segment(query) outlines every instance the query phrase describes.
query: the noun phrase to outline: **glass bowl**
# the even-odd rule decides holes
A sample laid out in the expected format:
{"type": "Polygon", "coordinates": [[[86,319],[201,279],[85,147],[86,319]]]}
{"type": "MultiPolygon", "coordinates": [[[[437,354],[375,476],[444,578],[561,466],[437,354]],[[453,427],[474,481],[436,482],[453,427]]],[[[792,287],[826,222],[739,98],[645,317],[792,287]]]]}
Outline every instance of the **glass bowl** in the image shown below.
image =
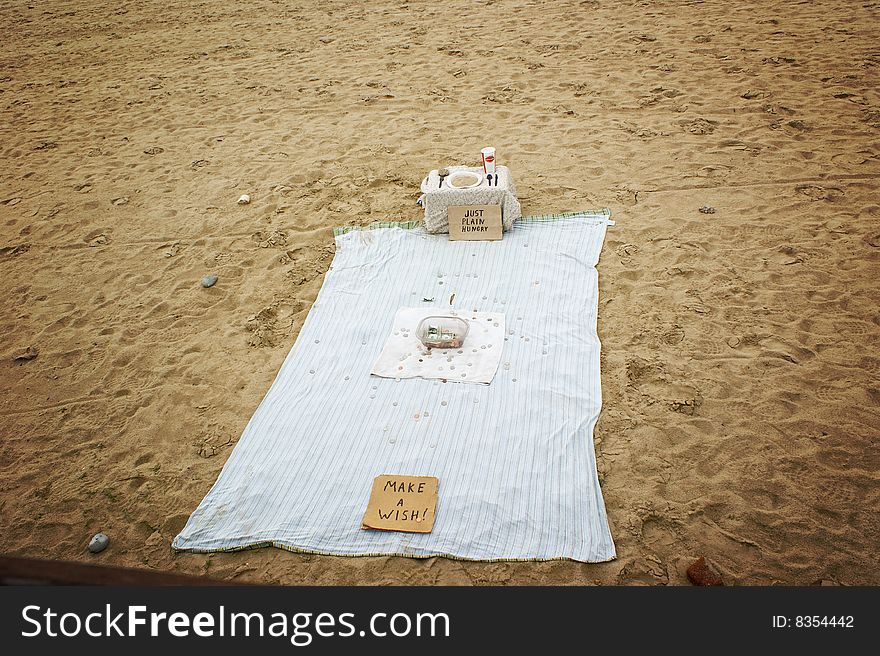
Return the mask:
{"type": "Polygon", "coordinates": [[[426,316],[418,325],[416,335],[425,347],[429,349],[436,348],[440,349],[461,348],[469,330],[469,325],[467,321],[458,317],[447,315],[426,316]]]}

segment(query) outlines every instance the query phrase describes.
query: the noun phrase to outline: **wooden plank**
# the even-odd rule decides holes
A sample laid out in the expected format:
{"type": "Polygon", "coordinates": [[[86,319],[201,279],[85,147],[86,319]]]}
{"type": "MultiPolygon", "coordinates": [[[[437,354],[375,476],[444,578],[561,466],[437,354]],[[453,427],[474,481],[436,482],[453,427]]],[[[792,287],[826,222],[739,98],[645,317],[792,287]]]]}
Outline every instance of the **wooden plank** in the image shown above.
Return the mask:
{"type": "Polygon", "coordinates": [[[224,581],[203,577],[160,571],[99,565],[76,562],[0,556],[0,585],[72,585],[119,586],[202,586],[241,585],[241,583],[224,581]]]}

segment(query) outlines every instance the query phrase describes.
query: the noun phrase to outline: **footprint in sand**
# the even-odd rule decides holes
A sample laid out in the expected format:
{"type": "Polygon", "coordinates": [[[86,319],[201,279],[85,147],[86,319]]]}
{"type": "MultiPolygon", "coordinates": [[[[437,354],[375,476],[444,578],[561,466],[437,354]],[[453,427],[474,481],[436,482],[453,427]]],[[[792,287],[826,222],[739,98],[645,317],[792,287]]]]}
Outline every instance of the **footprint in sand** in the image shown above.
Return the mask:
{"type": "Polygon", "coordinates": [[[95,247],[105,245],[111,243],[111,239],[109,235],[105,233],[104,229],[98,229],[90,232],[85,236],[83,241],[87,243],[91,247],[95,247]]]}
{"type": "Polygon", "coordinates": [[[795,64],[796,60],[794,58],[778,56],[776,57],[763,58],[762,61],[763,64],[768,64],[777,66],[784,65],[788,65],[795,64]]]}
{"type": "Polygon", "coordinates": [[[612,190],[617,201],[622,204],[628,206],[637,205],[639,192],[625,187],[621,188],[613,188],[612,190]]]}
{"type": "Polygon", "coordinates": [[[860,336],[877,332],[877,328],[871,324],[862,321],[846,320],[833,322],[834,327],[839,334],[849,336],[860,336]]]}
{"type": "Polygon", "coordinates": [[[741,94],[741,98],[749,100],[756,99],[763,99],[769,97],[769,92],[762,91],[758,90],[748,90],[741,94]]]}
{"type": "Polygon", "coordinates": [[[779,114],[783,114],[787,116],[795,115],[796,111],[784,105],[768,103],[762,107],[763,111],[775,115],[779,114]]]}
{"type": "Polygon", "coordinates": [[[834,187],[826,188],[819,185],[803,184],[795,187],[796,192],[806,196],[813,201],[824,200],[833,201],[841,198],[844,194],[842,189],[834,187]]]}
{"type": "Polygon", "coordinates": [[[676,324],[661,334],[660,338],[662,342],[668,345],[675,345],[681,343],[685,337],[685,333],[683,329],[676,324]]]}
{"type": "Polygon", "coordinates": [[[118,198],[112,199],[111,203],[115,206],[121,206],[126,204],[130,201],[128,197],[120,197],[118,198]]]}
{"type": "Polygon", "coordinates": [[[628,360],[626,364],[626,373],[629,384],[636,386],[646,382],[660,381],[665,380],[663,366],[659,361],[651,361],[638,357],[633,357],[628,360]]]}
{"type": "Polygon", "coordinates": [[[74,186],[74,190],[80,193],[89,193],[92,189],[92,185],[89,183],[85,183],[78,185],[74,186]]]}
{"type": "Polygon", "coordinates": [[[880,111],[872,110],[865,110],[863,121],[867,124],[873,128],[880,129],[880,111]]]}
{"type": "Polygon", "coordinates": [[[143,152],[148,155],[153,156],[161,153],[164,152],[164,149],[160,147],[150,147],[146,149],[143,152]]]}
{"type": "Polygon", "coordinates": [[[736,139],[726,139],[719,142],[718,146],[722,148],[748,152],[752,154],[756,154],[761,150],[761,146],[756,143],[743,141],[736,139]]]}
{"type": "Polygon", "coordinates": [[[856,152],[840,153],[832,156],[831,160],[835,165],[844,166],[860,166],[875,158],[871,152],[867,151],[860,151],[856,152]]]}
{"type": "Polygon", "coordinates": [[[270,232],[259,231],[251,235],[252,239],[257,242],[260,248],[266,248],[279,246],[282,247],[287,244],[287,233],[283,231],[273,230],[270,232]]]}
{"type": "Polygon", "coordinates": [[[675,399],[667,401],[667,405],[672,411],[691,416],[695,415],[702,404],[703,400],[698,390],[694,390],[694,395],[689,398],[685,398],[675,399]]]}
{"type": "Polygon", "coordinates": [[[808,131],[812,129],[804,122],[800,120],[791,120],[786,123],[786,126],[796,131],[808,131]]]}
{"type": "Polygon", "coordinates": [[[860,95],[845,91],[841,92],[833,93],[833,97],[837,99],[845,99],[853,103],[861,105],[867,105],[870,103],[867,99],[860,95]]]}
{"type": "Polygon", "coordinates": [[[640,249],[636,244],[623,244],[616,249],[616,253],[620,259],[622,264],[627,265],[632,261],[632,257],[638,253],[640,249]]]}
{"type": "Polygon", "coordinates": [[[661,560],[655,556],[649,555],[644,558],[637,558],[627,564],[619,570],[617,580],[618,584],[632,585],[643,584],[647,584],[654,585],[658,584],[664,585],[668,584],[669,580],[667,569],[661,560]]]}
{"type": "Polygon", "coordinates": [[[181,249],[179,240],[168,244],[164,244],[158,248],[159,250],[164,249],[168,249],[163,252],[165,257],[174,257],[179,253],[181,249]]]}
{"type": "Polygon", "coordinates": [[[0,247],[0,257],[11,256],[16,256],[29,251],[31,245],[28,243],[24,243],[13,246],[0,247]]]}
{"type": "Polygon", "coordinates": [[[837,402],[845,399],[848,391],[849,387],[846,381],[842,381],[835,384],[823,385],[818,387],[814,392],[815,397],[822,401],[831,402],[837,402]]]}
{"type": "Polygon", "coordinates": [[[695,175],[695,177],[708,178],[714,178],[723,177],[730,174],[733,170],[732,166],[721,164],[717,164],[715,165],[710,165],[702,167],[699,170],[695,175]]]}
{"type": "Polygon", "coordinates": [[[701,117],[692,121],[683,123],[682,126],[688,133],[699,135],[710,134],[714,132],[719,122],[710,120],[701,117]]]}
{"type": "Polygon", "coordinates": [[[778,248],[775,254],[772,255],[770,259],[779,264],[786,265],[791,265],[803,263],[807,257],[795,248],[789,245],[783,245],[778,248]]]}
{"type": "Polygon", "coordinates": [[[500,89],[493,91],[482,97],[482,100],[493,103],[506,104],[514,102],[518,100],[520,95],[520,90],[512,85],[506,85],[500,89]]]}
{"type": "MultiPolygon", "coordinates": [[[[628,123],[621,123],[620,128],[624,131],[637,137],[644,140],[648,140],[660,136],[666,136],[666,133],[660,132],[647,127],[644,127],[628,123]]],[[[572,110],[571,115],[575,114],[572,110]]]]}
{"type": "Polygon", "coordinates": [[[248,344],[252,347],[257,348],[275,345],[275,331],[277,320],[277,310],[273,305],[265,308],[255,315],[248,318],[245,325],[245,329],[252,333],[248,340],[248,344]]]}

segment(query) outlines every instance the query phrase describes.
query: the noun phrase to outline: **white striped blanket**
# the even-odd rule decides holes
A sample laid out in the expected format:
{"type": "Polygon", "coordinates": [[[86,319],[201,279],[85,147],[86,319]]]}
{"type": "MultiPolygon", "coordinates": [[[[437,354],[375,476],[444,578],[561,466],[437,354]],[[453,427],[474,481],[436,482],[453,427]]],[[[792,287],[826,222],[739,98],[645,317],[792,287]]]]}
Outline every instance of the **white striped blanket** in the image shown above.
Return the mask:
{"type": "Polygon", "coordinates": [[[204,552],[271,546],[304,552],[343,555],[445,556],[473,560],[535,560],[566,558],[582,561],[606,561],[615,556],[596,469],[592,435],[601,407],[599,344],[596,330],[598,295],[596,266],[609,220],[607,210],[525,218],[497,242],[454,242],[409,224],[378,224],[370,229],[337,229],[336,256],[297,340],[210,491],[173,542],[174,549],[204,552]],[[453,293],[455,308],[505,313],[507,331],[501,364],[491,384],[479,385],[412,378],[398,380],[369,375],[399,307],[446,305],[453,293]],[[361,524],[374,477],[383,474],[439,477],[439,495],[433,532],[424,534],[363,530],[361,524]]]}

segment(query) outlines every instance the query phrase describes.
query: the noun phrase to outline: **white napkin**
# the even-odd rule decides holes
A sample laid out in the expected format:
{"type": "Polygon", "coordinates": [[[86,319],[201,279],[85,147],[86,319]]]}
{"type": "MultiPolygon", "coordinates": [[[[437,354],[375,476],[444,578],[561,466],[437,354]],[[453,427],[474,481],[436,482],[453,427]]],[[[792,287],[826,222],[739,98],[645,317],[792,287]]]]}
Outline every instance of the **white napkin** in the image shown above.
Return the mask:
{"type": "Polygon", "coordinates": [[[453,311],[447,309],[418,307],[420,308],[400,308],[395,315],[391,332],[370,374],[387,378],[412,378],[441,379],[450,382],[479,383],[490,384],[497,370],[503,351],[505,328],[505,317],[504,313],[453,311]],[[426,349],[418,339],[416,328],[425,317],[452,315],[469,322],[469,330],[461,347],[456,349],[426,349]]]}

